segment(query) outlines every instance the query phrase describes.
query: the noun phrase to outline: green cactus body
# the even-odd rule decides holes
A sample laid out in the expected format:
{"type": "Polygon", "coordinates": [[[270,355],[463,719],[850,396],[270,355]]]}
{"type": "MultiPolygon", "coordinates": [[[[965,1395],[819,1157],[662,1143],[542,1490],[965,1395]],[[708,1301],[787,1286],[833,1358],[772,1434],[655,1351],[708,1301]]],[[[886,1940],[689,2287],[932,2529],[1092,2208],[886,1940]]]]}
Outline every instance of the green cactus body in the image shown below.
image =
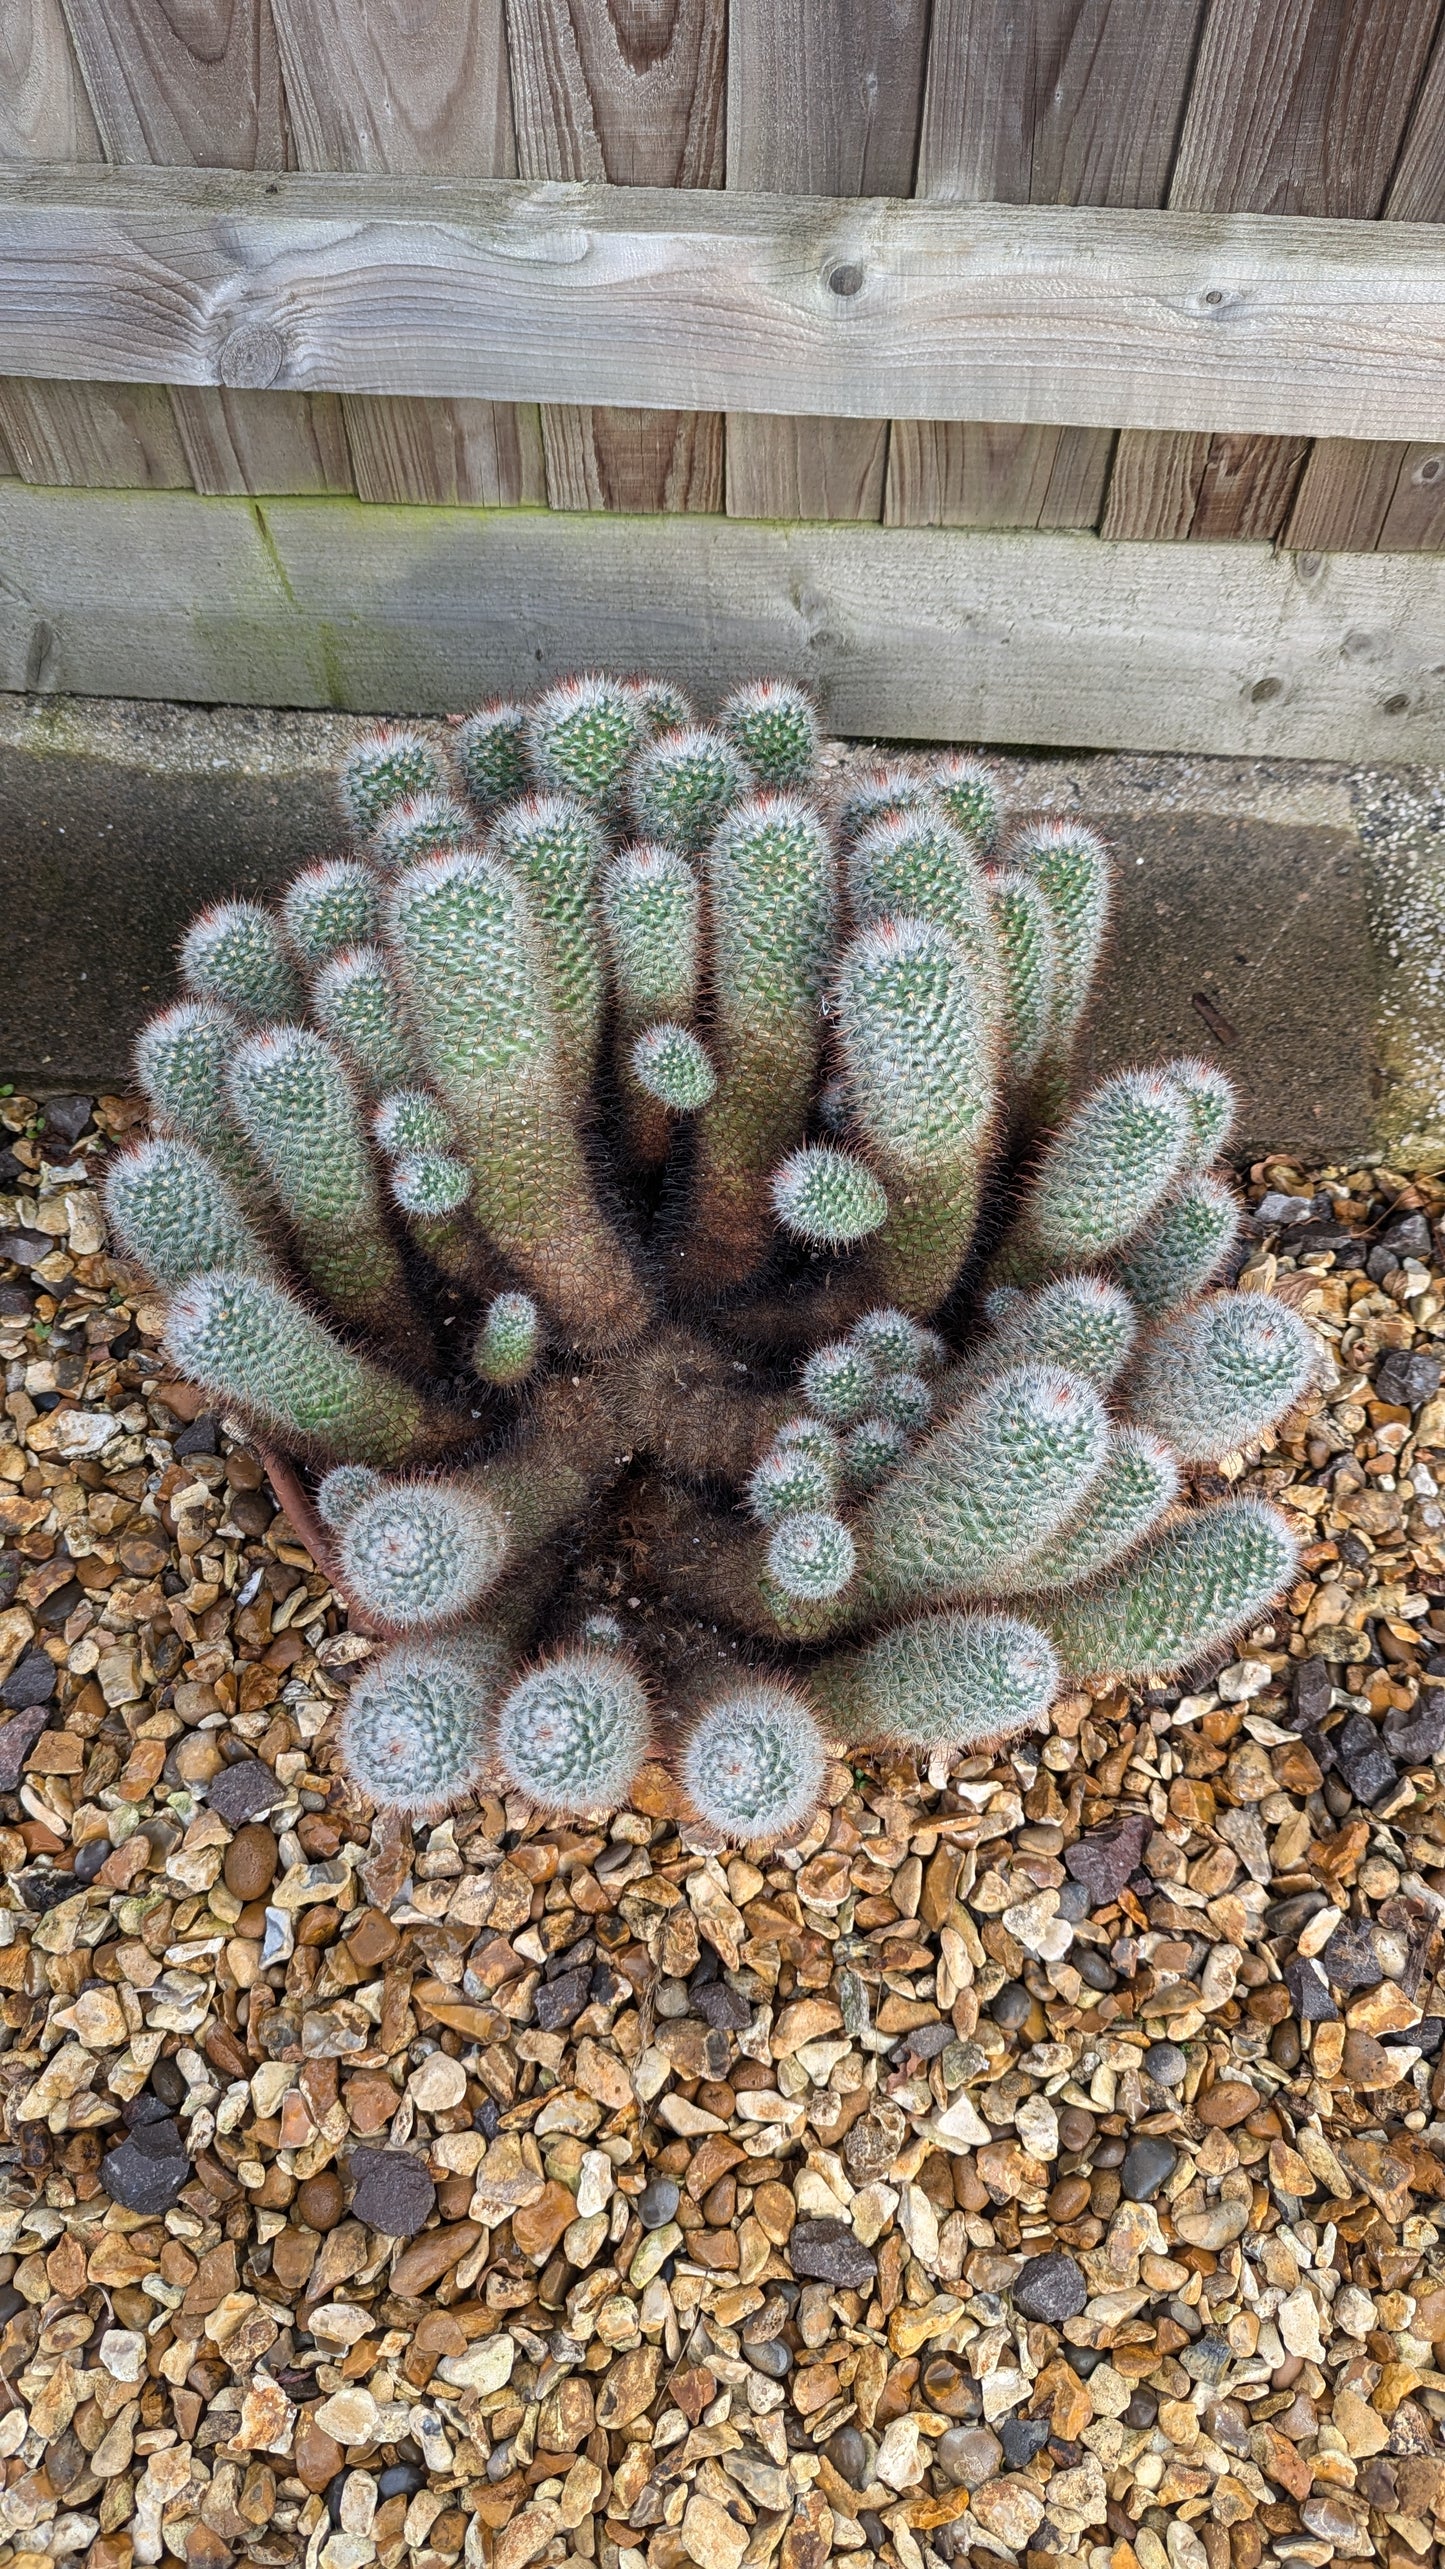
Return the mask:
{"type": "Polygon", "coordinates": [[[747,1684],[702,1711],[690,1727],[680,1758],[680,1781],[703,1827],[726,1838],[750,1842],[774,1842],[798,1831],[817,1808],[827,1755],[815,1714],[794,1690],[766,1680],[747,1684]]]}
{"type": "Polygon", "coordinates": [[[773,1446],[757,1465],[749,1483],[748,1496],[753,1515],[763,1524],[772,1527],[785,1517],[807,1511],[826,1512],[831,1508],[839,1478],[836,1460],[795,1444],[773,1446]]]}
{"type": "Polygon", "coordinates": [[[855,921],[864,927],[898,917],[922,918],[947,931],[959,944],[973,972],[979,1000],[991,1016],[998,1014],[999,956],[986,880],[965,839],[941,816],[922,808],[886,816],[870,825],[857,839],[848,857],[847,880],[855,921]]]}
{"type": "Polygon", "coordinates": [[[716,1093],[717,1076],[707,1051],[691,1029],[671,1022],[653,1026],[637,1037],[628,1057],[628,1067],[635,1083],[646,1097],[672,1115],[697,1113],[707,1105],[716,1093]]]}
{"type": "Polygon", "coordinates": [[[772,1447],[777,1451],[798,1451],[810,1456],[828,1471],[835,1486],[841,1471],[841,1449],[837,1433],[821,1419],[808,1416],[795,1416],[782,1422],[775,1430],[772,1447]]]}
{"type": "Polygon", "coordinates": [[[465,793],[474,810],[486,819],[501,805],[526,792],[532,780],[526,736],[527,714],[524,706],[500,700],[482,709],[458,727],[452,741],[452,756],[465,793]]]}
{"type": "Polygon", "coordinates": [[[745,763],[757,787],[767,790],[809,786],[814,778],[819,746],[819,728],[815,708],[805,691],[786,680],[765,680],[737,690],[722,706],[718,722],[745,763]]]}
{"type": "Polygon", "coordinates": [[[767,1550],[767,1572],[770,1580],[790,1604],[811,1605],[836,1598],[851,1584],[856,1565],[856,1546],[848,1527],[828,1509],[792,1511],[777,1520],[767,1550]]]}
{"type": "Polygon", "coordinates": [[[633,1667],[616,1651],[584,1647],[555,1655],[522,1678],[498,1709],[495,1751],[507,1783],[541,1809],[579,1813],[612,1808],[625,1799],[648,1750],[651,1726],[646,1690],[633,1667]]]}
{"type": "Polygon", "coordinates": [[[230,1109],[226,1081],[230,1060],[244,1034],[241,1022],[230,1010],[210,1001],[181,1001],[149,1020],[137,1039],[135,1059],[138,1082],[149,1100],[156,1120],[165,1129],[200,1145],[227,1179],[247,1197],[255,1194],[258,1182],[255,1162],[240,1134],[230,1109]]]}
{"type": "Polygon", "coordinates": [[[687,1262],[691,1278],[723,1287],[742,1283],[766,1255],[772,1231],[771,1176],[777,1164],[803,1137],[818,1060],[822,998],[834,921],[835,887],[831,846],[816,813],[795,795],[777,795],[747,801],[724,823],[707,855],[707,876],[712,928],[713,1039],[720,1087],[701,1119],[687,1262]]]}
{"type": "Polygon", "coordinates": [[[418,1151],[397,1156],[389,1171],[390,1196],[405,1217],[411,1238],[437,1269],[456,1283],[472,1290],[485,1290],[493,1280],[493,1265],[467,1208],[474,1187],[471,1165],[452,1152],[418,1151]]]}
{"type": "Polygon", "coordinates": [[[1041,886],[1021,869],[1005,869],[987,878],[1001,978],[1005,1044],[1010,1074],[1019,1083],[1030,1081],[1043,1056],[1053,1021],[1056,972],[1056,946],[1052,914],[1041,886]]]}
{"type": "Polygon", "coordinates": [[[870,1588],[880,1603],[900,1605],[987,1591],[1037,1553],[1082,1504],[1105,1463],[1110,1429],[1101,1402],[1091,1385],[1055,1366],[1020,1367],[987,1386],[917,1448],[865,1509],[863,1518],[870,1588]]]}
{"type": "Polygon", "coordinates": [[[1103,1260],[1133,1238],[1155,1213],[1175,1184],[1188,1141],[1188,1117],[1182,1096],[1166,1072],[1125,1071],[1104,1082],[1087,1096],[1043,1153],[1018,1228],[1006,1244],[995,1271],[1002,1281],[1027,1282],[1052,1267],[1103,1260]]]}
{"type": "Polygon", "coordinates": [[[192,1278],[171,1297],[164,1342],[174,1364],[207,1392],[234,1403],[295,1451],[324,1460],[364,1461],[378,1468],[393,1467],[450,1441],[446,1422],[403,1383],[343,1345],[281,1285],[231,1269],[192,1278]]]}
{"type": "Polygon", "coordinates": [[[860,1651],[825,1662],[813,1677],[814,1691],[847,1740],[890,1741],[922,1750],[947,1749],[968,1753],[1041,1724],[1059,1687],[1058,1659],[1048,1636],[1033,1624],[1010,1615],[946,1612],[922,1615],[897,1627],[860,1651]]]}
{"type": "Polygon", "coordinates": [[[879,1413],[861,1419],[847,1436],[843,1447],[844,1465],[850,1488],[862,1494],[873,1490],[897,1468],[908,1450],[909,1438],[902,1426],[879,1413]]]}
{"type": "Polygon", "coordinates": [[[888,1307],[879,1307],[862,1315],[849,1334],[851,1343],[862,1350],[881,1374],[925,1372],[934,1359],[933,1351],[940,1344],[903,1311],[888,1307]]]}
{"type": "Polygon", "coordinates": [[[464,855],[430,860],[401,878],[392,896],[391,934],[427,1067],[453,1112],[474,1158],[476,1215],[481,1227],[577,1342],[605,1346],[640,1325],[645,1310],[626,1258],[597,1208],[560,1077],[543,963],[524,888],[510,870],[488,856],[464,855]]]}
{"type": "Polygon", "coordinates": [[[419,1068],[417,1049],[383,947],[364,944],[334,955],[317,976],[312,1001],[315,1016],[328,1035],[341,1047],[355,1076],[370,1094],[383,1093],[414,1080],[419,1068]]]}
{"type": "Polygon", "coordinates": [[[647,735],[654,737],[688,728],[695,723],[695,711],[691,702],[682,690],[670,682],[648,677],[623,681],[625,691],[638,710],[647,735]]]}
{"type": "Polygon", "coordinates": [[[867,1251],[867,1274],[880,1294],[910,1311],[929,1312],[944,1300],[967,1254],[976,1224],[982,1173],[994,1121],[995,1028],[980,996],[977,976],[954,939],[934,923],[906,917],[865,930],[849,943],[839,965],[834,1004],[839,1046],[857,1124],[889,1194],[890,1212],[867,1251]]]}
{"type": "Polygon", "coordinates": [[[162,1285],[172,1286],[217,1267],[265,1275],[272,1271],[272,1259],[238,1199],[215,1163],[198,1146],[177,1138],[160,1138],[139,1144],[112,1163],[104,1190],[108,1217],[119,1246],[162,1285]]]}
{"type": "Polygon", "coordinates": [[[1048,903],[1055,938],[1055,969],[1050,1030],[1034,1083],[1033,1101],[1036,1120],[1045,1125],[1056,1122],[1064,1107],[1073,1052],[1106,934],[1111,907],[1112,873],[1108,855],[1094,832],[1071,819],[1046,817],[1029,822],[1011,839],[1007,853],[1008,867],[1024,871],[1039,885],[1048,903]]]}
{"type": "Polygon", "coordinates": [[[879,1414],[911,1436],[917,1433],[929,1422],[934,1406],[934,1396],[928,1384],[919,1376],[899,1371],[882,1375],[876,1395],[879,1414]]]}
{"type": "Polygon", "coordinates": [[[838,807],[837,824],[841,843],[847,848],[873,824],[887,817],[909,811],[928,811],[934,808],[931,786],[917,770],[898,762],[865,772],[851,782],[838,807]]]}
{"type": "Polygon", "coordinates": [[[317,1511],[324,1524],[338,1532],[362,1502],[379,1493],[385,1485],[382,1476],[367,1466],[344,1464],[335,1467],[324,1475],[316,1494],[317,1511]]]}
{"type": "Polygon", "coordinates": [[[1166,1438],[1186,1460],[1209,1460],[1255,1443],[1289,1409],[1307,1387],[1317,1363],[1315,1343],[1305,1322],[1291,1307],[1263,1294],[1213,1293],[1160,1324],[1147,1339],[1128,1385],[1131,1416],[1166,1438]]]}
{"type": "Polygon", "coordinates": [[[541,1319],[536,1304],[527,1295],[508,1291],[493,1298],[477,1336],[473,1353],[473,1369],[485,1380],[497,1386],[511,1386],[525,1379],[534,1370],[541,1344],[541,1319]]]}
{"type": "Polygon", "coordinates": [[[1086,1582],[1133,1550],[1156,1525],[1178,1496],[1180,1474],[1176,1459],[1168,1447],[1145,1430],[1117,1426],[1112,1429],[1104,1465],[1077,1514],[1019,1570],[997,1581],[999,1594],[1070,1587],[1086,1582]]]}
{"type": "Polygon", "coordinates": [[[421,733],[405,727],[384,727],[358,741],[343,763],[340,778],[341,810],[359,840],[369,838],[386,812],[417,794],[445,791],[445,778],[439,756],[421,733]]]}
{"type": "Polygon", "coordinates": [[[1297,1565],[1297,1547],[1282,1516],[1265,1502],[1243,1496],[1189,1515],[1152,1537],[1126,1565],[1092,1585],[1049,1600],[1037,1609],[1056,1644],[1065,1671],[1078,1680],[1112,1673],[1126,1677],[1164,1676],[1187,1666],[1246,1627],[1289,1585],[1297,1565]]]}
{"type": "Polygon", "coordinates": [[[463,1633],[398,1644],[370,1663],[352,1688],[342,1723],[341,1744],[345,1764],[364,1793],[378,1806],[417,1816],[435,1815],[470,1796],[479,1785],[490,1754],[490,1710],[507,1676],[508,1654],[501,1638],[473,1627],[463,1633]]]}
{"type": "Polygon", "coordinates": [[[560,1073],[567,1095],[580,1100],[591,1083],[596,1064],[604,997],[603,957],[594,890],[605,842],[594,816],[574,795],[533,797],[499,815],[489,842],[489,852],[514,869],[526,886],[530,913],[544,952],[560,1073]]]}
{"type": "Polygon", "coordinates": [[[378,1144],[388,1155],[400,1156],[447,1151],[456,1139],[455,1125],[441,1102],[424,1089],[395,1089],[383,1096],[373,1113],[372,1125],[378,1144]]]}
{"type": "Polygon", "coordinates": [[[179,952],[182,977],[194,995],[219,1002],[254,1020],[299,1018],[304,1007],[303,994],[283,944],[276,921],[269,912],[252,903],[236,901],[220,904],[200,915],[189,927],[179,952]]]}
{"type": "Polygon", "coordinates": [[[407,1299],[400,1261],[384,1220],[375,1171],[355,1093],[335,1050],[310,1029],[282,1027],[259,1034],[242,1045],[230,1066],[230,1094],[234,1111],[292,1225],[305,1269],[346,1318],[384,1327],[405,1321],[407,1299]]]}
{"type": "Polygon", "coordinates": [[[420,1152],[399,1157],[391,1172],[391,1187],[396,1202],[406,1214],[428,1219],[454,1214],[470,1197],[473,1180],[469,1165],[454,1154],[442,1152],[420,1152]]]}
{"type": "Polygon", "coordinates": [[[618,801],[626,768],[644,730],[641,709],[626,685],[604,678],[585,676],[567,680],[544,695],[528,717],[526,738],[532,767],[539,784],[553,794],[575,796],[592,807],[607,810],[618,801]]]}
{"type": "Polygon", "coordinates": [[[822,1345],[805,1361],[800,1380],[804,1399],[820,1418],[835,1428],[849,1426],[875,1406],[878,1374],[872,1357],[862,1345],[842,1340],[822,1345]]]}
{"type": "Polygon", "coordinates": [[[1227,1145],[1237,1116],[1237,1095],[1229,1077],[1208,1060],[1186,1056],[1169,1063],[1170,1076],[1183,1093],[1190,1116],[1191,1137],[1183,1167],[1185,1175],[1205,1171],[1227,1145]]]}
{"type": "Polygon", "coordinates": [[[658,1021],[687,1021],[696,1009],[699,982],[700,894],[694,869],[679,852],[648,843],[624,849],[609,867],[603,884],[602,912],[614,994],[619,1075],[627,1140],[633,1156],[646,1167],[659,1163],[666,1154],[670,1130],[668,1114],[638,1082],[628,1057],[637,1037],[658,1021]]]}
{"type": "Polygon", "coordinates": [[[724,734],[702,726],[663,735],[642,752],[633,768],[631,782],[632,809],[638,826],[646,838],[692,853],[704,849],[726,816],[749,792],[749,772],[724,734]]]}
{"type": "Polygon", "coordinates": [[[466,1616],[501,1574],[509,1552],[506,1526],[481,1489],[459,1479],[386,1483],[350,1508],[338,1533],[337,1566],[342,1585],[365,1614],[396,1632],[451,1625],[466,1616]]]}
{"type": "Polygon", "coordinates": [[[1187,1178],[1118,1260],[1117,1273],[1124,1288],[1147,1318],[1158,1318],[1201,1291],[1214,1277],[1233,1245],[1238,1232],[1239,1206],[1232,1189],[1225,1182],[1206,1175],[1187,1178]]]}
{"type": "Polygon", "coordinates": [[[371,869],[353,859],[322,861],[304,870],[288,887],[281,911],[290,942],[307,966],[313,970],[341,950],[374,939],[380,922],[380,895],[371,869]]]}
{"type": "Polygon", "coordinates": [[[983,762],[964,754],[952,754],[935,762],[928,773],[932,793],[953,825],[967,835],[982,855],[988,855],[996,845],[1000,827],[1002,804],[998,778],[983,762]]]}
{"type": "Polygon", "coordinates": [[[1126,1292],[1103,1278],[1088,1274],[1065,1276],[1030,1294],[1010,1295],[990,1339],[985,1341],[972,1368],[960,1369],[971,1383],[1026,1362],[1042,1361],[1061,1365],[1106,1391],[1122,1372],[1138,1336],[1138,1317],[1126,1292]]]}
{"type": "Polygon", "coordinates": [[[888,1198],[879,1180],[866,1164],[849,1154],[825,1146],[806,1145],[783,1162],[772,1178],[773,1201],[779,1223],[809,1245],[830,1250],[850,1246],[878,1229],[888,1216],[888,1198]]]}
{"type": "Polygon", "coordinates": [[[452,796],[444,792],[424,792],[409,797],[382,814],[369,845],[374,863],[385,876],[396,875],[427,856],[472,844],[476,825],[471,814],[452,796]]]}

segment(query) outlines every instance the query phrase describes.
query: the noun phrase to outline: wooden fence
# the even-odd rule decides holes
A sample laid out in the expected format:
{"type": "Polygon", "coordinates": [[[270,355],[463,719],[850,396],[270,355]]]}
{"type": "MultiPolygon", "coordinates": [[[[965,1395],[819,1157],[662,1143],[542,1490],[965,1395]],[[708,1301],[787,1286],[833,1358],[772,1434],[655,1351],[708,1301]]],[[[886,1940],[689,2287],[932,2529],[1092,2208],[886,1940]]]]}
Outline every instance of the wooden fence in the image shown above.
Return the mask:
{"type": "Polygon", "coordinates": [[[388,640],[411,632],[448,541],[431,512],[453,509],[463,554],[511,583],[432,655],[392,654],[396,701],[439,704],[456,688],[516,682],[521,627],[531,667],[618,650],[617,583],[659,595],[623,618],[627,642],[666,656],[684,628],[724,676],[764,642],[897,733],[991,728],[991,737],[1430,754],[1444,709],[1445,374],[1445,0],[5,0],[0,12],[0,619],[0,683],[300,702],[385,702],[388,640]],[[1200,648],[1160,648],[1174,599],[1200,648]],[[936,682],[907,693],[895,672],[934,653],[936,682]],[[145,630],[146,569],[170,604],[145,630]],[[598,549],[578,516],[624,520],[598,549]],[[265,623],[292,628],[266,668],[265,623]],[[564,636],[551,580],[576,601],[564,636]]]}

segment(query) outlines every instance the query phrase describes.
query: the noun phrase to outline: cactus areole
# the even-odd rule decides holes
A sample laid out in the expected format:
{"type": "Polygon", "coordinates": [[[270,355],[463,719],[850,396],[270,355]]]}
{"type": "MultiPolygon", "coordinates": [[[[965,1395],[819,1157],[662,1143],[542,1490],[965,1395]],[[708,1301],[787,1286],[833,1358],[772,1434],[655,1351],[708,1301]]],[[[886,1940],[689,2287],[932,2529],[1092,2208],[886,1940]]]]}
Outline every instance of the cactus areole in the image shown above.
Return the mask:
{"type": "Polygon", "coordinates": [[[1199,1503],[1190,1475],[1261,1440],[1310,1384],[1314,1344],[1291,1308],[1219,1288],[1238,1220],[1225,1174],[1229,1086],[1207,1062],[1156,1062],[1076,1094],[1071,1068],[1109,917],[1110,860],[1087,827],[1005,810],[996,779],[972,758],[897,762],[828,787],[813,706],[786,680],[762,679],[705,719],[667,682],[586,675],[433,736],[397,727],[358,741],[342,768],[336,853],[304,870],[274,911],[237,900],[194,921],[181,951],[186,996],[144,1030],[137,1057],[153,1132],[114,1166],[109,1203],[118,1243],[168,1295],[171,1360],[278,1457],[277,1474],[312,1506],[328,1570],[381,1645],[354,1686],[341,1744],[358,1787],[402,1811],[438,1811],[488,1783],[549,1811],[596,1812],[624,1801],[645,1757],[666,1758],[702,1841],[796,1837],[817,1812],[831,1743],[968,1751],[1043,1724],[1061,1687],[1180,1669],[1248,1628],[1293,1574],[1285,1520],[1254,1497],[1199,1503]]]}

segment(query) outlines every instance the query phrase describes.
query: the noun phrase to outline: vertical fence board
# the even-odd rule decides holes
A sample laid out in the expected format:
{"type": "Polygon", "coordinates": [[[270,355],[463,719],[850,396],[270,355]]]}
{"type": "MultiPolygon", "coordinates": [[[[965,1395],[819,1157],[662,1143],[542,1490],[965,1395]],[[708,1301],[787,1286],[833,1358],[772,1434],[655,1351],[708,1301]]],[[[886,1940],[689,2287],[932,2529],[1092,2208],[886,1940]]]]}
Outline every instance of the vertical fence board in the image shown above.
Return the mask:
{"type": "MultiPolygon", "coordinates": [[[[724,178],[726,0],[506,0],[518,168],[523,176],[693,188],[722,186],[724,178]]],[[[547,495],[554,508],[720,512],[724,485],[722,416],[549,405],[542,409],[547,495]]]]}
{"type": "MultiPolygon", "coordinates": [[[[938,199],[1142,206],[1162,204],[1188,87],[1202,0],[1023,0],[935,0],[915,192],[938,199]]],[[[1099,521],[1113,441],[1097,430],[893,423],[886,513],[889,523],[1090,526],[1099,521]]]]}
{"type": "MultiPolygon", "coordinates": [[[[1440,0],[1398,0],[1383,10],[1376,0],[1212,0],[1167,200],[1172,207],[1193,211],[1373,217],[1381,211],[1440,18],[1440,0]]],[[[1353,500],[1339,453],[1327,456],[1316,471],[1302,443],[1261,438],[1214,440],[1189,524],[1179,524],[1174,505],[1193,437],[1183,432],[1126,431],[1120,436],[1104,525],[1115,536],[1274,537],[1299,514],[1317,533],[1310,549],[1340,549],[1326,502],[1340,531],[1371,511],[1370,491],[1353,500]],[[1182,460],[1171,467],[1160,453],[1149,466],[1138,450],[1172,445],[1182,460]]]]}
{"type": "MultiPolygon", "coordinates": [[[[296,163],[317,170],[502,177],[516,172],[502,0],[273,0],[296,163]]],[[[535,414],[482,400],[449,402],[348,395],[342,404],[356,490],[363,499],[438,504],[515,505],[543,497],[535,414]]]]}
{"type": "MultiPolygon", "coordinates": [[[[908,195],[912,191],[922,97],[929,0],[733,0],[728,26],[728,184],[741,188],[835,195],[908,195]]],[[[877,520],[882,512],[889,430],[885,421],[835,421],[733,414],[727,426],[727,508],[739,517],[877,520]]]]}
{"type": "MultiPolygon", "coordinates": [[[[65,484],[185,486],[189,477],[166,392],[163,387],[65,384],[0,380],[0,431],[11,471],[27,480],[65,484]]],[[[3,0],[0,10],[0,163],[99,161],[105,156],[59,0],[3,0]]]]}

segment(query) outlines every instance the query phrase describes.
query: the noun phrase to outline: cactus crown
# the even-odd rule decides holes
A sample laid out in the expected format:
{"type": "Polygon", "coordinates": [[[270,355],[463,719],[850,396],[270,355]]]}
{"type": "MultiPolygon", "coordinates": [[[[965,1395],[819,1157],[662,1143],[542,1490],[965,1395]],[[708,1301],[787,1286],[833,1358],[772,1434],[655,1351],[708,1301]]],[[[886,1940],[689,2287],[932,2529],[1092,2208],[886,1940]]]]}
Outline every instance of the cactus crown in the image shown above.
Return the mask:
{"type": "Polygon", "coordinates": [[[1230,1129],[1229,1083],[1203,1061],[1123,1073],[1070,1097],[1071,1051],[1108,916],[1109,862],[1075,819],[1003,821],[994,776],[967,756],[879,765],[821,810],[816,714],[788,681],[738,689],[707,726],[666,682],[589,676],[480,712],[449,735],[387,727],[358,742],[341,781],[356,852],[305,867],[278,908],[227,902],[195,924],[183,952],[190,995],[147,1027],[137,1051],[155,1132],[115,1163],[109,1193],[118,1241],[170,1294],[168,1345],[176,1364],[312,1475],[336,1584],[395,1639],[352,1687],[342,1746],[359,1786],[402,1809],[434,1810],[487,1783],[577,1814],[615,1806],[655,1743],[706,1834],[767,1842],[807,1822],[822,1786],[825,1738],[970,1748],[1040,1721],[1063,1679],[1178,1666],[1246,1624],[1290,1573],[1283,1521],[1255,1501],[1189,1507],[1185,1467],[1260,1440],[1309,1381],[1307,1328],[1267,1296],[1207,1292],[1233,1237],[1234,1197],[1209,1164],[1230,1129]]]}

